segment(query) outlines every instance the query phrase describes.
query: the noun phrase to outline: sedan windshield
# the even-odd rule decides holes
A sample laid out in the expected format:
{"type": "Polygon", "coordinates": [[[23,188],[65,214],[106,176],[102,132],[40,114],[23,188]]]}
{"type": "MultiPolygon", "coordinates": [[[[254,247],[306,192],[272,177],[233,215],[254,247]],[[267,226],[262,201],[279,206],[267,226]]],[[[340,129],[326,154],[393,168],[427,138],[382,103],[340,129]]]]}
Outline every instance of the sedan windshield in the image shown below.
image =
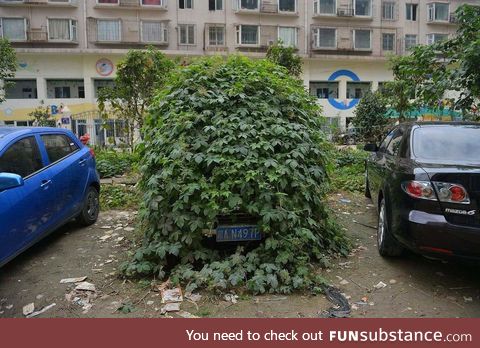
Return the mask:
{"type": "Polygon", "coordinates": [[[480,164],[480,126],[470,125],[430,125],[416,128],[413,134],[413,151],[416,158],[426,160],[457,162],[464,162],[480,164]]]}

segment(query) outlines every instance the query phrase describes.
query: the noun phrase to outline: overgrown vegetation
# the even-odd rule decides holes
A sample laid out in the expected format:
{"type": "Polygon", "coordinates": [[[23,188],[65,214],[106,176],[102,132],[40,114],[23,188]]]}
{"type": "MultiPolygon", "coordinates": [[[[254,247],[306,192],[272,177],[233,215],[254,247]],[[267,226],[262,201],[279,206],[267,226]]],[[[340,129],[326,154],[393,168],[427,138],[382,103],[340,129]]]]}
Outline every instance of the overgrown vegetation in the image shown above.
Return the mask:
{"type": "Polygon", "coordinates": [[[141,170],[143,176],[140,184],[143,191],[142,208],[140,214],[144,240],[143,245],[122,268],[127,276],[154,275],[160,279],[168,277],[174,282],[186,285],[186,290],[191,291],[198,287],[224,290],[234,287],[243,287],[254,293],[276,292],[283,293],[320,286],[323,280],[316,274],[314,265],[326,265],[330,256],[348,253],[349,243],[331,218],[324,202],[324,196],[328,190],[327,175],[329,145],[321,130],[320,111],[315,99],[306,92],[301,81],[289,75],[286,70],[266,60],[254,61],[235,55],[226,61],[219,57],[201,59],[177,72],[167,83],[167,89],[158,96],[145,128],[145,145],[141,170]],[[256,221],[265,237],[262,243],[247,246],[239,246],[233,251],[208,247],[203,233],[215,227],[215,223],[219,215],[233,217],[238,214],[246,214],[256,221]]]}
{"type": "Polygon", "coordinates": [[[365,191],[365,180],[364,176],[365,170],[365,160],[369,154],[364,151],[350,148],[336,149],[332,153],[334,161],[334,166],[331,182],[331,187],[332,191],[338,191],[361,192],[365,191]]]}
{"type": "MultiPolygon", "coordinates": [[[[13,78],[15,74],[17,67],[17,59],[15,51],[8,40],[4,38],[0,38],[0,81],[3,81],[3,90],[5,90],[11,83],[5,80],[13,78]]],[[[5,102],[5,94],[0,88],[0,103],[5,102]]]]}
{"type": "Polygon", "coordinates": [[[286,46],[280,41],[270,46],[267,51],[266,58],[276,64],[282,66],[286,68],[292,76],[299,77],[302,73],[302,61],[301,57],[296,54],[296,48],[290,46],[286,46]]]}
{"type": "Polygon", "coordinates": [[[135,152],[123,151],[119,151],[104,149],[97,148],[95,150],[97,169],[99,173],[101,178],[110,178],[122,175],[127,173],[133,169],[135,169],[139,160],[139,156],[135,152]]]}
{"type": "Polygon", "coordinates": [[[389,119],[386,115],[387,111],[387,103],[381,92],[373,92],[368,91],[361,100],[355,111],[355,116],[353,119],[353,124],[356,128],[357,134],[361,141],[368,143],[369,142],[380,142],[385,134],[386,127],[389,123],[389,119]]]}
{"type": "Polygon", "coordinates": [[[27,115],[33,120],[33,121],[36,126],[38,126],[42,127],[51,125],[51,123],[55,121],[50,112],[50,107],[44,105],[44,101],[42,99],[39,106],[27,115]]]}
{"type": "Polygon", "coordinates": [[[142,129],[148,108],[152,103],[157,91],[162,88],[169,74],[175,66],[174,62],[168,58],[161,52],[153,47],[143,50],[130,50],[125,57],[118,65],[113,87],[104,87],[99,93],[98,104],[103,117],[107,118],[112,116],[125,121],[128,143],[133,149],[135,129],[142,129]]]}
{"type": "Polygon", "coordinates": [[[100,193],[100,205],[102,210],[106,210],[119,209],[123,210],[130,209],[137,209],[140,204],[140,195],[136,187],[132,185],[109,185],[102,185],[100,193]]]}

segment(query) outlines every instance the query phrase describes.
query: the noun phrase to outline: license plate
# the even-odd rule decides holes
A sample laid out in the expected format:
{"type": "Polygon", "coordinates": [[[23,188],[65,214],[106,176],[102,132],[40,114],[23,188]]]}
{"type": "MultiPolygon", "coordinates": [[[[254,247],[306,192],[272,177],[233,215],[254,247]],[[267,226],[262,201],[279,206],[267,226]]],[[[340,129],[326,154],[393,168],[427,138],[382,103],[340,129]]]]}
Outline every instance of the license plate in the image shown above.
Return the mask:
{"type": "Polygon", "coordinates": [[[217,227],[216,232],[216,242],[230,242],[249,241],[262,240],[262,235],[259,230],[258,226],[253,226],[221,226],[217,227]]]}

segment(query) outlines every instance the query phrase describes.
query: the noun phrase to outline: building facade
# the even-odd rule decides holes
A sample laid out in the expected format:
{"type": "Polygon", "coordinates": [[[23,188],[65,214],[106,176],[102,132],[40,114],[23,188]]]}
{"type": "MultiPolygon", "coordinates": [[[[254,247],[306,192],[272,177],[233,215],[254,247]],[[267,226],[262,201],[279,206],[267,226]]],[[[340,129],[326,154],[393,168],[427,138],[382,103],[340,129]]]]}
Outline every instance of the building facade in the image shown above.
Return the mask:
{"type": "MultiPolygon", "coordinates": [[[[392,54],[406,54],[415,44],[430,44],[454,34],[456,30],[455,10],[461,3],[480,4],[480,0],[461,1],[453,0],[162,0],[0,0],[0,35],[10,40],[18,52],[19,64],[14,86],[6,90],[7,101],[0,105],[0,120],[9,125],[28,125],[28,114],[43,101],[60,120],[64,109],[75,115],[87,115],[96,109],[96,97],[99,89],[112,83],[116,65],[129,49],[154,45],[170,56],[184,57],[241,53],[254,58],[264,56],[268,46],[279,40],[285,44],[295,46],[304,61],[304,84],[318,99],[329,119],[345,126],[353,115],[353,111],[366,90],[374,90],[393,78],[387,64],[387,57],[392,54]]],[[[74,132],[82,134],[88,116],[73,123],[74,132]]]]}

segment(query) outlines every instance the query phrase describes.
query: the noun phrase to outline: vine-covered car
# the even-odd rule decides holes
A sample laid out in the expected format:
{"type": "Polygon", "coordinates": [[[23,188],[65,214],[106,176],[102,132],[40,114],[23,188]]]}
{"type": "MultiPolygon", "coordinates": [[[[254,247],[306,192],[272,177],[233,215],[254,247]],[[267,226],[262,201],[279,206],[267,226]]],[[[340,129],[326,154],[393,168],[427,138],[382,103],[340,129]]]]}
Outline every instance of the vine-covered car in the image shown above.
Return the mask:
{"type": "Polygon", "coordinates": [[[400,255],[404,247],[420,253],[435,256],[453,256],[476,259],[480,259],[480,150],[480,125],[476,123],[460,123],[430,122],[402,124],[392,130],[378,148],[375,144],[366,145],[365,149],[374,152],[366,161],[366,196],[371,197],[378,210],[378,248],[381,255],[386,256],[400,255]]]}
{"type": "Polygon", "coordinates": [[[79,141],[70,131],[53,128],[24,128],[0,127],[0,266],[4,264],[62,225],[74,218],[84,225],[91,225],[97,220],[99,209],[99,193],[100,185],[93,152],[79,141]]]}

